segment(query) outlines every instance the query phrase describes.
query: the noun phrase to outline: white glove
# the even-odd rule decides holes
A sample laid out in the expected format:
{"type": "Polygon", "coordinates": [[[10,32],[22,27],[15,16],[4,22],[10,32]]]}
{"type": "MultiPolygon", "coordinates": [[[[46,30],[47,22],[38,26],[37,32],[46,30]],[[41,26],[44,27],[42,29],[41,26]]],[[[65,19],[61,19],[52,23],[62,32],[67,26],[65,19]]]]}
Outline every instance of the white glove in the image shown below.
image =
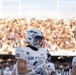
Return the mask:
{"type": "Polygon", "coordinates": [[[43,69],[44,68],[39,67],[35,67],[35,70],[37,74],[41,74],[41,73],[43,69]]]}
{"type": "Polygon", "coordinates": [[[44,69],[45,71],[46,66],[46,62],[44,62],[42,58],[37,60],[34,62],[34,65],[37,66],[33,69],[35,70],[37,74],[41,74],[43,71],[44,69]]]}
{"type": "Polygon", "coordinates": [[[41,74],[45,69],[45,65],[40,65],[42,66],[38,66],[34,68],[37,74],[41,74]]]}

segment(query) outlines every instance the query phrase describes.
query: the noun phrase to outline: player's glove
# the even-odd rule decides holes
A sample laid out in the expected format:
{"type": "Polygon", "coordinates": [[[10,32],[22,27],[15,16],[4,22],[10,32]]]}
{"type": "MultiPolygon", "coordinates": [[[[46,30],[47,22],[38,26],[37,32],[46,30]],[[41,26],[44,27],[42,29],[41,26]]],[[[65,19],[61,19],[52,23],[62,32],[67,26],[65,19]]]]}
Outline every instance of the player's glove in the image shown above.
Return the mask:
{"type": "Polygon", "coordinates": [[[36,67],[34,68],[37,74],[41,74],[41,73],[43,69],[42,67],[36,67]]]}
{"type": "Polygon", "coordinates": [[[41,74],[44,70],[45,69],[45,65],[41,65],[43,66],[38,66],[34,68],[37,74],[41,74]]]}

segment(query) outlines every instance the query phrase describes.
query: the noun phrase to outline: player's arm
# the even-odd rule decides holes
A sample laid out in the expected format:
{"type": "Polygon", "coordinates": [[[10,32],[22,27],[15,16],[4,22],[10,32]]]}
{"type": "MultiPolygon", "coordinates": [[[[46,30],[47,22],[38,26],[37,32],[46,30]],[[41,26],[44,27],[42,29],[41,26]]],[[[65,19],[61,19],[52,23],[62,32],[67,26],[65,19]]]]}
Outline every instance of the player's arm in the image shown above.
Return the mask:
{"type": "MultiPolygon", "coordinates": [[[[38,66],[35,68],[31,70],[27,70],[26,66],[26,62],[24,60],[20,59],[19,58],[17,66],[18,68],[18,73],[21,74],[26,74],[31,75],[35,74],[33,75],[37,74],[41,74],[39,73],[43,72],[44,68],[45,68],[44,65],[40,66],[38,66]]],[[[46,73],[45,75],[47,75],[46,73]]]]}
{"type": "Polygon", "coordinates": [[[17,59],[17,63],[16,66],[17,64],[18,73],[21,74],[26,74],[32,70],[27,70],[26,67],[26,63],[25,56],[26,58],[25,53],[25,52],[23,48],[24,47],[19,47],[18,49],[17,47],[15,54],[15,58],[17,59]]]}
{"type": "Polygon", "coordinates": [[[17,60],[17,65],[18,73],[21,74],[26,74],[31,75],[36,74],[36,71],[34,70],[27,70],[26,65],[26,59],[27,57],[23,48],[22,47],[18,47],[20,48],[17,48],[15,53],[15,57],[17,60]]]}
{"type": "Polygon", "coordinates": [[[33,70],[27,70],[26,67],[26,62],[24,60],[20,59],[19,58],[17,66],[18,68],[18,73],[21,74],[26,74],[32,71],[33,70]]]}

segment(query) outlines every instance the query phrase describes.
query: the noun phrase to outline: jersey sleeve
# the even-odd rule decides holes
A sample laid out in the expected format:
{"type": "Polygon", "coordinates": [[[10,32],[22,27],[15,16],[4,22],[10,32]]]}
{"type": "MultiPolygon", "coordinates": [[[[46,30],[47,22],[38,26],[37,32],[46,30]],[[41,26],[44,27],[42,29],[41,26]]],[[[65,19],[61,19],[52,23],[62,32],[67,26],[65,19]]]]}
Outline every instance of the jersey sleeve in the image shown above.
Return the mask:
{"type": "Polygon", "coordinates": [[[25,54],[24,50],[20,47],[16,49],[15,54],[15,58],[17,59],[21,59],[25,60],[25,54]]]}

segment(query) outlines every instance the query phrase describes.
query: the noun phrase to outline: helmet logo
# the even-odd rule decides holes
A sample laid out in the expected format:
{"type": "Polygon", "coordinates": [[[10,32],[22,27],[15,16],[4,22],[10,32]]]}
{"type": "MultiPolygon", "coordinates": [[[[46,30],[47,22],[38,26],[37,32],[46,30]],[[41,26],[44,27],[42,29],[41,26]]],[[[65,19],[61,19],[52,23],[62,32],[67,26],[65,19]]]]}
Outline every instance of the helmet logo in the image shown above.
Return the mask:
{"type": "Polygon", "coordinates": [[[35,31],[31,30],[28,32],[35,34],[39,34],[35,31]]]}

